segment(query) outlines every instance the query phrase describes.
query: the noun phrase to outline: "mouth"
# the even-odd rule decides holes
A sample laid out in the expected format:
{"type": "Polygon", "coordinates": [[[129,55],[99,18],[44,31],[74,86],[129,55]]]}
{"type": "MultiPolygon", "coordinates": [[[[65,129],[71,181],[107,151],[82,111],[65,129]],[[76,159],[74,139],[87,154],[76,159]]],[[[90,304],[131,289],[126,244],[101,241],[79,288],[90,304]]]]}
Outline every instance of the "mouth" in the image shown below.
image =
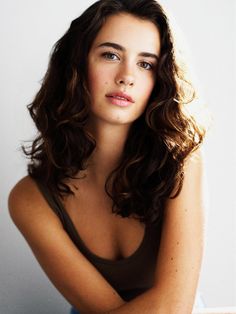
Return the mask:
{"type": "Polygon", "coordinates": [[[113,93],[107,94],[106,96],[112,104],[124,107],[131,105],[134,101],[131,96],[128,95],[124,93],[120,92],[115,92],[113,93]]]}
{"type": "Polygon", "coordinates": [[[120,91],[116,91],[118,92],[113,92],[106,95],[108,97],[113,97],[119,99],[126,100],[134,103],[134,101],[131,96],[127,94],[120,91]]]}
{"type": "Polygon", "coordinates": [[[123,99],[111,96],[107,96],[108,100],[111,104],[116,105],[122,107],[127,107],[131,105],[132,103],[126,99],[123,99]]]}

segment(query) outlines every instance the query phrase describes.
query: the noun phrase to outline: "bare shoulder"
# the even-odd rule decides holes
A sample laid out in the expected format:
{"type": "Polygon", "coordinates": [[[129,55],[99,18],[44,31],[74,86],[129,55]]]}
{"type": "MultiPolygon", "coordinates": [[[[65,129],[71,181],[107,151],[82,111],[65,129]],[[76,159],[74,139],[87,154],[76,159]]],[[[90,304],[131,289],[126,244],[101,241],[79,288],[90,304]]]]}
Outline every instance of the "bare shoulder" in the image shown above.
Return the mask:
{"type": "Polygon", "coordinates": [[[8,201],[8,207],[10,215],[15,224],[19,227],[23,226],[24,222],[27,223],[29,219],[31,219],[35,216],[42,217],[42,216],[50,218],[51,221],[61,226],[61,223],[59,219],[50,207],[39,190],[35,181],[29,176],[25,176],[15,184],[15,185],[11,190],[9,194],[8,201]]]}
{"type": "Polygon", "coordinates": [[[17,201],[26,200],[24,199],[30,197],[33,198],[40,198],[40,194],[37,188],[37,186],[34,180],[29,176],[25,176],[17,182],[10,192],[9,196],[9,200],[14,202],[17,201]]]}
{"type": "Polygon", "coordinates": [[[186,159],[186,164],[190,166],[192,165],[200,166],[204,163],[205,157],[205,150],[203,146],[200,146],[195,150],[189,154],[189,155],[186,159]]]}
{"type": "Polygon", "coordinates": [[[197,193],[199,195],[205,185],[205,157],[204,148],[200,147],[194,151],[189,155],[185,161],[184,170],[184,177],[183,188],[180,194],[180,197],[184,198],[188,197],[192,198],[192,197],[194,193],[197,197],[197,193]]]}
{"type": "Polygon", "coordinates": [[[26,209],[27,208],[31,208],[33,207],[28,205],[33,203],[35,205],[38,203],[40,206],[42,202],[39,191],[37,189],[36,184],[28,175],[20,180],[19,180],[11,190],[8,199],[9,212],[13,218],[17,216],[18,208],[22,206],[26,209]]]}
{"type": "MultiPolygon", "coordinates": [[[[181,202],[186,205],[189,201],[189,207],[191,203],[191,208],[193,208],[193,204],[197,204],[200,202],[196,201],[202,199],[203,193],[205,189],[206,182],[205,173],[205,155],[203,147],[199,147],[188,156],[185,161],[184,166],[184,179],[182,188],[180,193],[178,197],[171,202],[174,206],[181,202]]],[[[199,206],[194,206],[196,208],[199,206]]]]}

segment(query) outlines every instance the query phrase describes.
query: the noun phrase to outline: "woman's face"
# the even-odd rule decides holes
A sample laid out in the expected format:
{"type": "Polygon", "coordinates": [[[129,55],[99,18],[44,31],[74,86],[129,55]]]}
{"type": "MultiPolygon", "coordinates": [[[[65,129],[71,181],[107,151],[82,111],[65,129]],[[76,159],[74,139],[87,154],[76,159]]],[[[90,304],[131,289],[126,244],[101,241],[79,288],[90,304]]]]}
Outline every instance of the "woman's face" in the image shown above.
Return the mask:
{"type": "Polygon", "coordinates": [[[160,52],[160,35],[156,26],[151,22],[146,20],[142,20],[130,14],[122,13],[108,18],[95,39],[88,55],[88,84],[91,97],[91,101],[90,116],[92,120],[106,122],[113,124],[130,124],[138,118],[144,111],[155,83],[155,73],[160,52]]]}

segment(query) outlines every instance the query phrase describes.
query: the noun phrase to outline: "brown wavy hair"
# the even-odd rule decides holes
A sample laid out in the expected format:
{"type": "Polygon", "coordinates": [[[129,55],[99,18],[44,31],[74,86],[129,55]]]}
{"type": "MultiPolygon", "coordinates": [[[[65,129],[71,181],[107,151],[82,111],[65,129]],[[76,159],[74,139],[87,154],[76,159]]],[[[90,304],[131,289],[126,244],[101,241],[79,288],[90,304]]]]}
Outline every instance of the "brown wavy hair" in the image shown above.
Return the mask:
{"type": "Polygon", "coordinates": [[[92,5],[72,22],[68,30],[60,40],[56,42],[51,54],[49,65],[41,86],[32,103],[28,105],[29,112],[38,130],[38,135],[29,147],[22,147],[25,153],[31,160],[28,166],[28,173],[33,179],[43,181],[55,195],[62,197],[73,193],[66,181],[70,178],[75,178],[81,170],[86,169],[86,162],[96,147],[96,141],[84,128],[88,120],[90,99],[86,78],[87,57],[91,46],[96,36],[108,17],[115,14],[128,13],[145,20],[152,21],[159,30],[161,38],[161,49],[160,60],[156,70],[156,82],[144,113],[131,125],[119,165],[108,177],[104,188],[113,201],[112,212],[124,217],[134,216],[142,222],[149,224],[158,222],[163,213],[165,202],[168,198],[177,196],[182,188],[183,178],[183,167],[186,157],[201,144],[204,136],[204,130],[199,127],[194,118],[184,112],[184,107],[195,99],[195,90],[191,83],[186,79],[184,69],[178,64],[173,35],[171,31],[169,21],[162,7],[154,0],[99,0],[92,5]]]}

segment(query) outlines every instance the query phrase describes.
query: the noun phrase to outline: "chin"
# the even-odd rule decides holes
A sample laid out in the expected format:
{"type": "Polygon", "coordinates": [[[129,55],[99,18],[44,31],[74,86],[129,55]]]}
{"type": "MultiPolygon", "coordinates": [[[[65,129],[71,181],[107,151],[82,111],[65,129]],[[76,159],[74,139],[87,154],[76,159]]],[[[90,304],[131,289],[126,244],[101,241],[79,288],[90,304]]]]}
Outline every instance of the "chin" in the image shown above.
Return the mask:
{"type": "Polygon", "coordinates": [[[120,115],[116,114],[108,115],[101,115],[101,114],[98,116],[93,115],[93,119],[92,117],[93,122],[102,123],[106,123],[114,125],[121,125],[132,124],[136,119],[129,118],[128,120],[127,114],[118,116],[120,115]]]}

